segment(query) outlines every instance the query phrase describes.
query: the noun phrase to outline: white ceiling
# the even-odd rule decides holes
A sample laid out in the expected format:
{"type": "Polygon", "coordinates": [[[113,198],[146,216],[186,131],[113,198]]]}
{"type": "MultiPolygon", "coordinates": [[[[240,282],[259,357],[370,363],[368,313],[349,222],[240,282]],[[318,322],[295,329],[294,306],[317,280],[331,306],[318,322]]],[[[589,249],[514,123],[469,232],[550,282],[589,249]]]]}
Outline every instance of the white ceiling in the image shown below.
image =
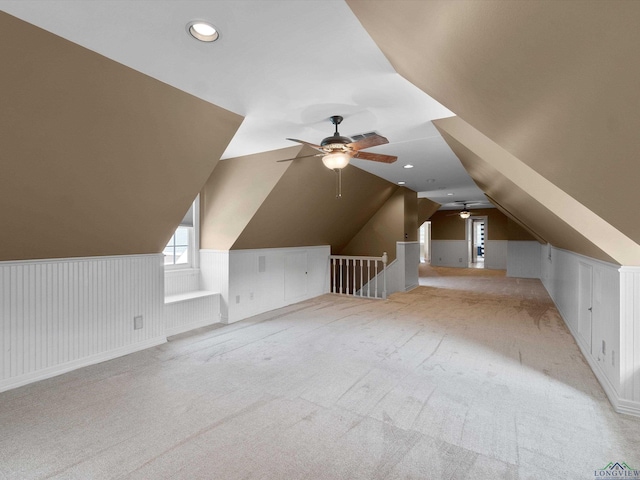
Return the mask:
{"type": "Polygon", "coordinates": [[[368,150],[398,156],[398,161],[390,165],[353,159],[352,164],[392,182],[406,181],[406,186],[439,203],[486,200],[430,121],[454,114],[397,74],[343,0],[217,0],[213,1],[181,0],[0,0],[0,9],[130,67],[210,102],[244,116],[245,120],[222,157],[228,158],[292,146],[286,137],[302,139],[316,144],[334,131],[328,119],[332,114],[346,117],[339,129],[342,135],[349,136],[374,130],[388,138],[390,144],[368,150]],[[220,40],[211,44],[198,42],[187,34],[185,25],[193,19],[209,20],[220,30],[220,40]],[[415,165],[413,169],[402,168],[407,163],[415,165]]]}

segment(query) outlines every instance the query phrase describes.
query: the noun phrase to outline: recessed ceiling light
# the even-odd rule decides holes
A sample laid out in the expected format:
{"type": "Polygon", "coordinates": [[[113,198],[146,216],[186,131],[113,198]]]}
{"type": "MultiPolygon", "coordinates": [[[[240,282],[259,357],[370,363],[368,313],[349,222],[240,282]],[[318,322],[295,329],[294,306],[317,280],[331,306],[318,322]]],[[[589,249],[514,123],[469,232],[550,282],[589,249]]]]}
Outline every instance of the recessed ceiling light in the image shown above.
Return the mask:
{"type": "Polygon", "coordinates": [[[447,193],[447,196],[452,196],[455,194],[453,193],[447,193]]]}
{"type": "Polygon", "coordinates": [[[187,24],[187,30],[189,34],[198,40],[204,42],[214,42],[219,38],[219,34],[216,28],[211,24],[207,22],[203,21],[192,21],[187,24]]]}
{"type": "Polygon", "coordinates": [[[400,185],[404,185],[407,183],[404,181],[399,181],[398,184],[400,185]]]}
{"type": "Polygon", "coordinates": [[[405,164],[403,168],[408,169],[413,168],[415,167],[411,164],[405,164]]]}
{"type": "Polygon", "coordinates": [[[431,179],[427,179],[426,182],[427,183],[435,183],[436,181],[436,179],[430,178],[431,179]]]}

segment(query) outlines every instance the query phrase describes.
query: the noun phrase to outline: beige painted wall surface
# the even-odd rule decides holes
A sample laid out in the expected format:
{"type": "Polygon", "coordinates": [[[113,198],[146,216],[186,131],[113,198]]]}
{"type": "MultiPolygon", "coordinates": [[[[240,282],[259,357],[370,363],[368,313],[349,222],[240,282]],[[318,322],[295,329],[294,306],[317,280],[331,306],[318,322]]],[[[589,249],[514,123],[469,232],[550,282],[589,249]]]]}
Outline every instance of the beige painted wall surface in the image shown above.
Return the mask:
{"type": "Polygon", "coordinates": [[[4,232],[0,260],[13,260],[153,253],[161,251],[198,193],[242,121],[242,117],[205,102],[29,24],[0,12],[0,61],[4,67],[0,76],[0,131],[3,139],[0,157],[0,224],[4,232]]]}
{"type": "Polygon", "coordinates": [[[418,241],[418,229],[420,225],[418,222],[418,202],[417,193],[409,189],[402,187],[404,195],[404,240],[400,241],[418,241]]]}
{"type": "Polygon", "coordinates": [[[440,210],[436,212],[430,217],[431,225],[431,240],[465,240],[466,238],[465,221],[455,214],[455,211],[440,210]]]}
{"type": "MultiPolygon", "coordinates": [[[[594,258],[609,262],[620,263],[565,222],[536,199],[519,187],[497,170],[445,132],[441,132],[444,138],[478,185],[487,195],[498,202],[507,211],[519,212],[517,218],[540,236],[555,246],[594,258]]],[[[488,231],[492,229],[490,224],[488,231]]]]}
{"type": "Polygon", "coordinates": [[[396,257],[396,242],[404,241],[405,224],[406,194],[404,187],[398,189],[351,240],[346,246],[336,253],[342,255],[373,256],[381,256],[385,251],[388,255],[388,263],[392,262],[396,257]]]}
{"type": "Polygon", "coordinates": [[[420,226],[426,221],[440,208],[440,204],[432,201],[427,198],[418,198],[417,203],[417,208],[418,226],[420,226]]]}
{"type": "Polygon", "coordinates": [[[296,146],[288,148],[226,160],[219,162],[201,192],[201,248],[219,250],[229,250],[235,242],[292,163],[277,161],[309,153],[306,148],[296,146]]]}
{"type": "MultiPolygon", "coordinates": [[[[518,2],[462,0],[458,1],[346,0],[350,7],[399,73],[513,155],[542,175],[635,242],[640,244],[640,222],[630,221],[627,210],[620,205],[636,205],[640,163],[637,159],[640,148],[640,111],[638,99],[638,80],[640,73],[640,2],[635,1],[540,1],[518,2]]],[[[525,217],[519,208],[528,208],[524,201],[509,202],[515,215],[525,217]]]]}
{"type": "MultiPolygon", "coordinates": [[[[532,241],[536,239],[497,208],[490,208],[488,209],[471,209],[472,217],[480,216],[487,217],[487,233],[486,240],[509,240],[532,241]]],[[[457,215],[455,210],[442,210],[435,213],[431,216],[431,235],[433,240],[465,240],[466,236],[465,221],[457,215]]]]}
{"type": "Polygon", "coordinates": [[[336,199],[336,174],[324,166],[319,158],[307,158],[293,162],[263,202],[233,245],[231,249],[273,248],[297,246],[324,245],[331,245],[333,252],[340,251],[392,195],[398,187],[380,178],[363,171],[353,166],[346,167],[343,171],[342,198],[336,199]]]}

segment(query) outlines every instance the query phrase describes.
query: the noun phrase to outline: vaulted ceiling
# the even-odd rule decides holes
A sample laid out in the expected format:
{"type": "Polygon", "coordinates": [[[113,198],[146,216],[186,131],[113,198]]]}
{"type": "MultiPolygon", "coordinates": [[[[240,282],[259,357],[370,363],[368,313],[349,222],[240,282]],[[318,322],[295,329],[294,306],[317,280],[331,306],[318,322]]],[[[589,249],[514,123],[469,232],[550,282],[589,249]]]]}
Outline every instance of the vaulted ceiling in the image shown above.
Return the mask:
{"type": "MultiPolygon", "coordinates": [[[[640,44],[640,2],[548,1],[511,2],[491,1],[324,0],[320,1],[139,1],[133,2],[0,0],[1,9],[201,99],[245,118],[235,134],[211,148],[211,169],[219,158],[239,157],[290,146],[285,137],[301,138],[316,143],[332,131],[326,117],[336,113],[346,116],[340,132],[348,135],[376,130],[388,137],[391,143],[374,150],[400,156],[396,165],[385,165],[353,160],[354,165],[395,183],[403,179],[411,189],[437,201],[484,199],[483,190],[499,208],[538,237],[577,252],[626,265],[640,265],[640,225],[628,215],[635,207],[635,184],[640,175],[637,158],[640,147],[640,93],[638,89],[640,44]],[[199,44],[185,33],[185,23],[195,18],[209,19],[221,29],[221,39],[213,45],[199,44]],[[409,171],[402,168],[408,162],[416,166],[409,171]]],[[[12,55],[21,42],[20,32],[3,32],[3,55],[12,55]]],[[[37,60],[57,56],[45,45],[35,46],[31,75],[37,72],[37,60]]],[[[189,130],[217,136],[217,129],[204,124],[189,130]]],[[[41,96],[45,106],[57,95],[48,86],[41,96]]],[[[19,73],[3,71],[3,78],[18,81],[19,73]]],[[[178,135],[193,117],[173,131],[178,135]]]]}
{"type": "Polygon", "coordinates": [[[347,0],[348,4],[399,73],[455,113],[458,117],[434,122],[478,185],[508,212],[549,241],[581,253],[624,264],[640,265],[640,224],[631,216],[637,199],[637,182],[640,177],[640,91],[637,87],[640,76],[640,65],[636,60],[640,54],[640,2],[548,1],[513,2],[493,1],[474,2],[378,0],[347,0]]]}

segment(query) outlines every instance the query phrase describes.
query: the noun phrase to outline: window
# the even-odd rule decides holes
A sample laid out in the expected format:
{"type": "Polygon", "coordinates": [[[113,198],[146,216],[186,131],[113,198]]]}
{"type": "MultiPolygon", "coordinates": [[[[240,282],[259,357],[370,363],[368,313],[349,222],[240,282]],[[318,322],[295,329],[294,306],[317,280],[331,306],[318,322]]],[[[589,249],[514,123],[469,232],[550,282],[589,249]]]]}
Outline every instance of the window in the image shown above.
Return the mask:
{"type": "Polygon", "coordinates": [[[198,196],[191,206],[166,246],[163,251],[165,268],[198,268],[198,260],[197,255],[199,247],[198,236],[199,198],[198,196]]]}
{"type": "Polygon", "coordinates": [[[164,250],[164,262],[165,266],[170,265],[190,265],[190,239],[192,227],[182,226],[182,225],[177,228],[164,250]]]}

